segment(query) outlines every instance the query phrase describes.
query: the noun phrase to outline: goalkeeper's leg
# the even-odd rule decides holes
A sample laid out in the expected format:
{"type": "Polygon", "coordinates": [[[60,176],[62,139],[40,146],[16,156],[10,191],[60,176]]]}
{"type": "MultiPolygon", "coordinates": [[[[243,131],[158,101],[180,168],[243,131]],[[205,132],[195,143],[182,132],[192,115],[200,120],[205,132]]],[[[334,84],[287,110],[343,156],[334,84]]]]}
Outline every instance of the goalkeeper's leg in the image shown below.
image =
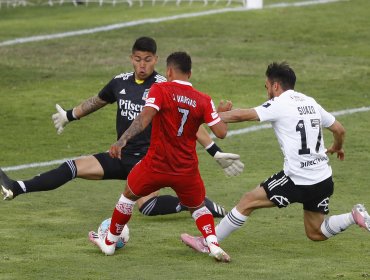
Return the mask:
{"type": "MultiPolygon", "coordinates": [[[[177,213],[183,211],[188,210],[188,208],[180,204],[178,197],[170,195],[162,195],[160,196],[156,193],[142,198],[138,200],[139,211],[143,214],[149,216],[164,215],[177,213]]],[[[214,217],[224,217],[228,212],[221,206],[215,203],[206,197],[205,202],[206,207],[208,208],[214,217]]]]}
{"type": "Polygon", "coordinates": [[[9,200],[14,198],[18,195],[25,193],[34,192],[48,191],[56,189],[77,177],[87,179],[96,180],[103,179],[104,171],[99,161],[93,156],[87,156],[73,160],[68,160],[56,168],[40,174],[28,180],[13,180],[9,178],[3,173],[7,177],[6,184],[7,197],[5,199],[9,200]]]}

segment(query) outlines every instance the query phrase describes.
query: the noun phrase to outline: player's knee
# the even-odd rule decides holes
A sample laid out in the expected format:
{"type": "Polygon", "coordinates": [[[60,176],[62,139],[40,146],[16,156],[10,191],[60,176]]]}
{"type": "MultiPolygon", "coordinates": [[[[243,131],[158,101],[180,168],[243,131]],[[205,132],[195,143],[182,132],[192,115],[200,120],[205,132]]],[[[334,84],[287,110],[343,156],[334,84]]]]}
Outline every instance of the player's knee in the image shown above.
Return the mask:
{"type": "Polygon", "coordinates": [[[327,239],[327,237],[319,230],[313,231],[313,230],[311,231],[306,231],[306,236],[312,241],[323,241],[327,239]]]}
{"type": "Polygon", "coordinates": [[[256,210],[255,199],[254,194],[250,192],[246,192],[242,197],[237,206],[237,209],[242,213],[246,215],[246,214],[250,214],[255,208],[256,210]]]}

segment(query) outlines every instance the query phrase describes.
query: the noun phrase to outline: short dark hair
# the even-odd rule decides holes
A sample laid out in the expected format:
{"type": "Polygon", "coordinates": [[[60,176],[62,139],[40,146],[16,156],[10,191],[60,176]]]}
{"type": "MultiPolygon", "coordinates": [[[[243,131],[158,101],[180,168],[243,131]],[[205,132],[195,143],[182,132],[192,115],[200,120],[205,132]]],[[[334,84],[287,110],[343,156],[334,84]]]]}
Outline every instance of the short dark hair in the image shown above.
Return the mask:
{"type": "Polygon", "coordinates": [[[147,37],[141,37],[137,39],[136,40],[132,48],[132,53],[134,53],[136,51],[140,51],[149,52],[153,54],[156,54],[157,48],[156,42],[153,38],[147,37]]]}
{"type": "Polygon", "coordinates": [[[175,68],[185,74],[187,74],[191,73],[192,62],[191,59],[190,55],[189,55],[185,52],[174,52],[168,56],[166,62],[167,62],[167,66],[171,66],[175,68]]]}
{"type": "Polygon", "coordinates": [[[295,84],[296,80],[296,76],[293,70],[287,63],[288,62],[282,62],[280,63],[274,62],[270,64],[269,64],[267,69],[266,72],[266,77],[272,82],[278,82],[284,91],[285,90],[294,89],[295,84]]]}

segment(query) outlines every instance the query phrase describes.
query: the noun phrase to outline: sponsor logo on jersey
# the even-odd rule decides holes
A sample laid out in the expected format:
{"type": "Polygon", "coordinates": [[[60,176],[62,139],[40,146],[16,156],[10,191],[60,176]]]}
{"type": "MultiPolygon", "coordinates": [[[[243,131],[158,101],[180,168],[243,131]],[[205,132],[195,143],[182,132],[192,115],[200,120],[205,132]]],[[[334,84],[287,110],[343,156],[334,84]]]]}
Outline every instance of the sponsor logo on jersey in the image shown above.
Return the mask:
{"type": "Polygon", "coordinates": [[[317,158],[313,160],[302,162],[300,162],[300,168],[308,167],[314,165],[319,164],[321,162],[328,161],[328,157],[324,156],[323,157],[317,158]]]}
{"type": "Polygon", "coordinates": [[[123,89],[118,93],[121,94],[125,95],[126,93],[125,88],[123,89]]]}
{"type": "Polygon", "coordinates": [[[120,99],[118,105],[119,103],[119,107],[121,110],[121,116],[125,117],[129,120],[134,120],[136,117],[142,110],[144,106],[140,104],[136,104],[129,100],[120,99]]]}

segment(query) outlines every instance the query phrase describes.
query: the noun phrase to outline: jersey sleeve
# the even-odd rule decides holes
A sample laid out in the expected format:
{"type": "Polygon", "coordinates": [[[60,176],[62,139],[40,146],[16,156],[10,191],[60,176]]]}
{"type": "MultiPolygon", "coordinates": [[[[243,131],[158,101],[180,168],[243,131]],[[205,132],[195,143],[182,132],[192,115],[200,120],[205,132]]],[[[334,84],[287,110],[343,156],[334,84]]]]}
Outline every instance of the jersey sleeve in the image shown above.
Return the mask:
{"type": "Polygon", "coordinates": [[[216,124],[221,121],[221,120],[216,110],[213,100],[210,98],[209,97],[205,112],[204,118],[205,124],[206,122],[208,126],[212,126],[216,124]]]}
{"type": "Polygon", "coordinates": [[[148,97],[146,100],[145,107],[151,107],[159,111],[162,105],[163,98],[163,94],[161,94],[161,90],[158,84],[153,84],[149,92],[148,97]]]}
{"type": "Polygon", "coordinates": [[[116,102],[116,97],[114,91],[114,80],[116,79],[112,79],[109,83],[104,86],[103,89],[99,92],[98,97],[103,100],[109,103],[113,103],[116,102]]]}
{"type": "Polygon", "coordinates": [[[267,121],[273,122],[273,121],[277,120],[284,110],[282,110],[282,105],[281,107],[280,103],[277,98],[270,100],[261,105],[254,108],[256,111],[260,121],[262,122],[267,121]]]}
{"type": "Polygon", "coordinates": [[[331,126],[335,121],[335,117],[332,114],[328,112],[318,104],[318,106],[322,121],[322,126],[326,128],[331,126]]]}

